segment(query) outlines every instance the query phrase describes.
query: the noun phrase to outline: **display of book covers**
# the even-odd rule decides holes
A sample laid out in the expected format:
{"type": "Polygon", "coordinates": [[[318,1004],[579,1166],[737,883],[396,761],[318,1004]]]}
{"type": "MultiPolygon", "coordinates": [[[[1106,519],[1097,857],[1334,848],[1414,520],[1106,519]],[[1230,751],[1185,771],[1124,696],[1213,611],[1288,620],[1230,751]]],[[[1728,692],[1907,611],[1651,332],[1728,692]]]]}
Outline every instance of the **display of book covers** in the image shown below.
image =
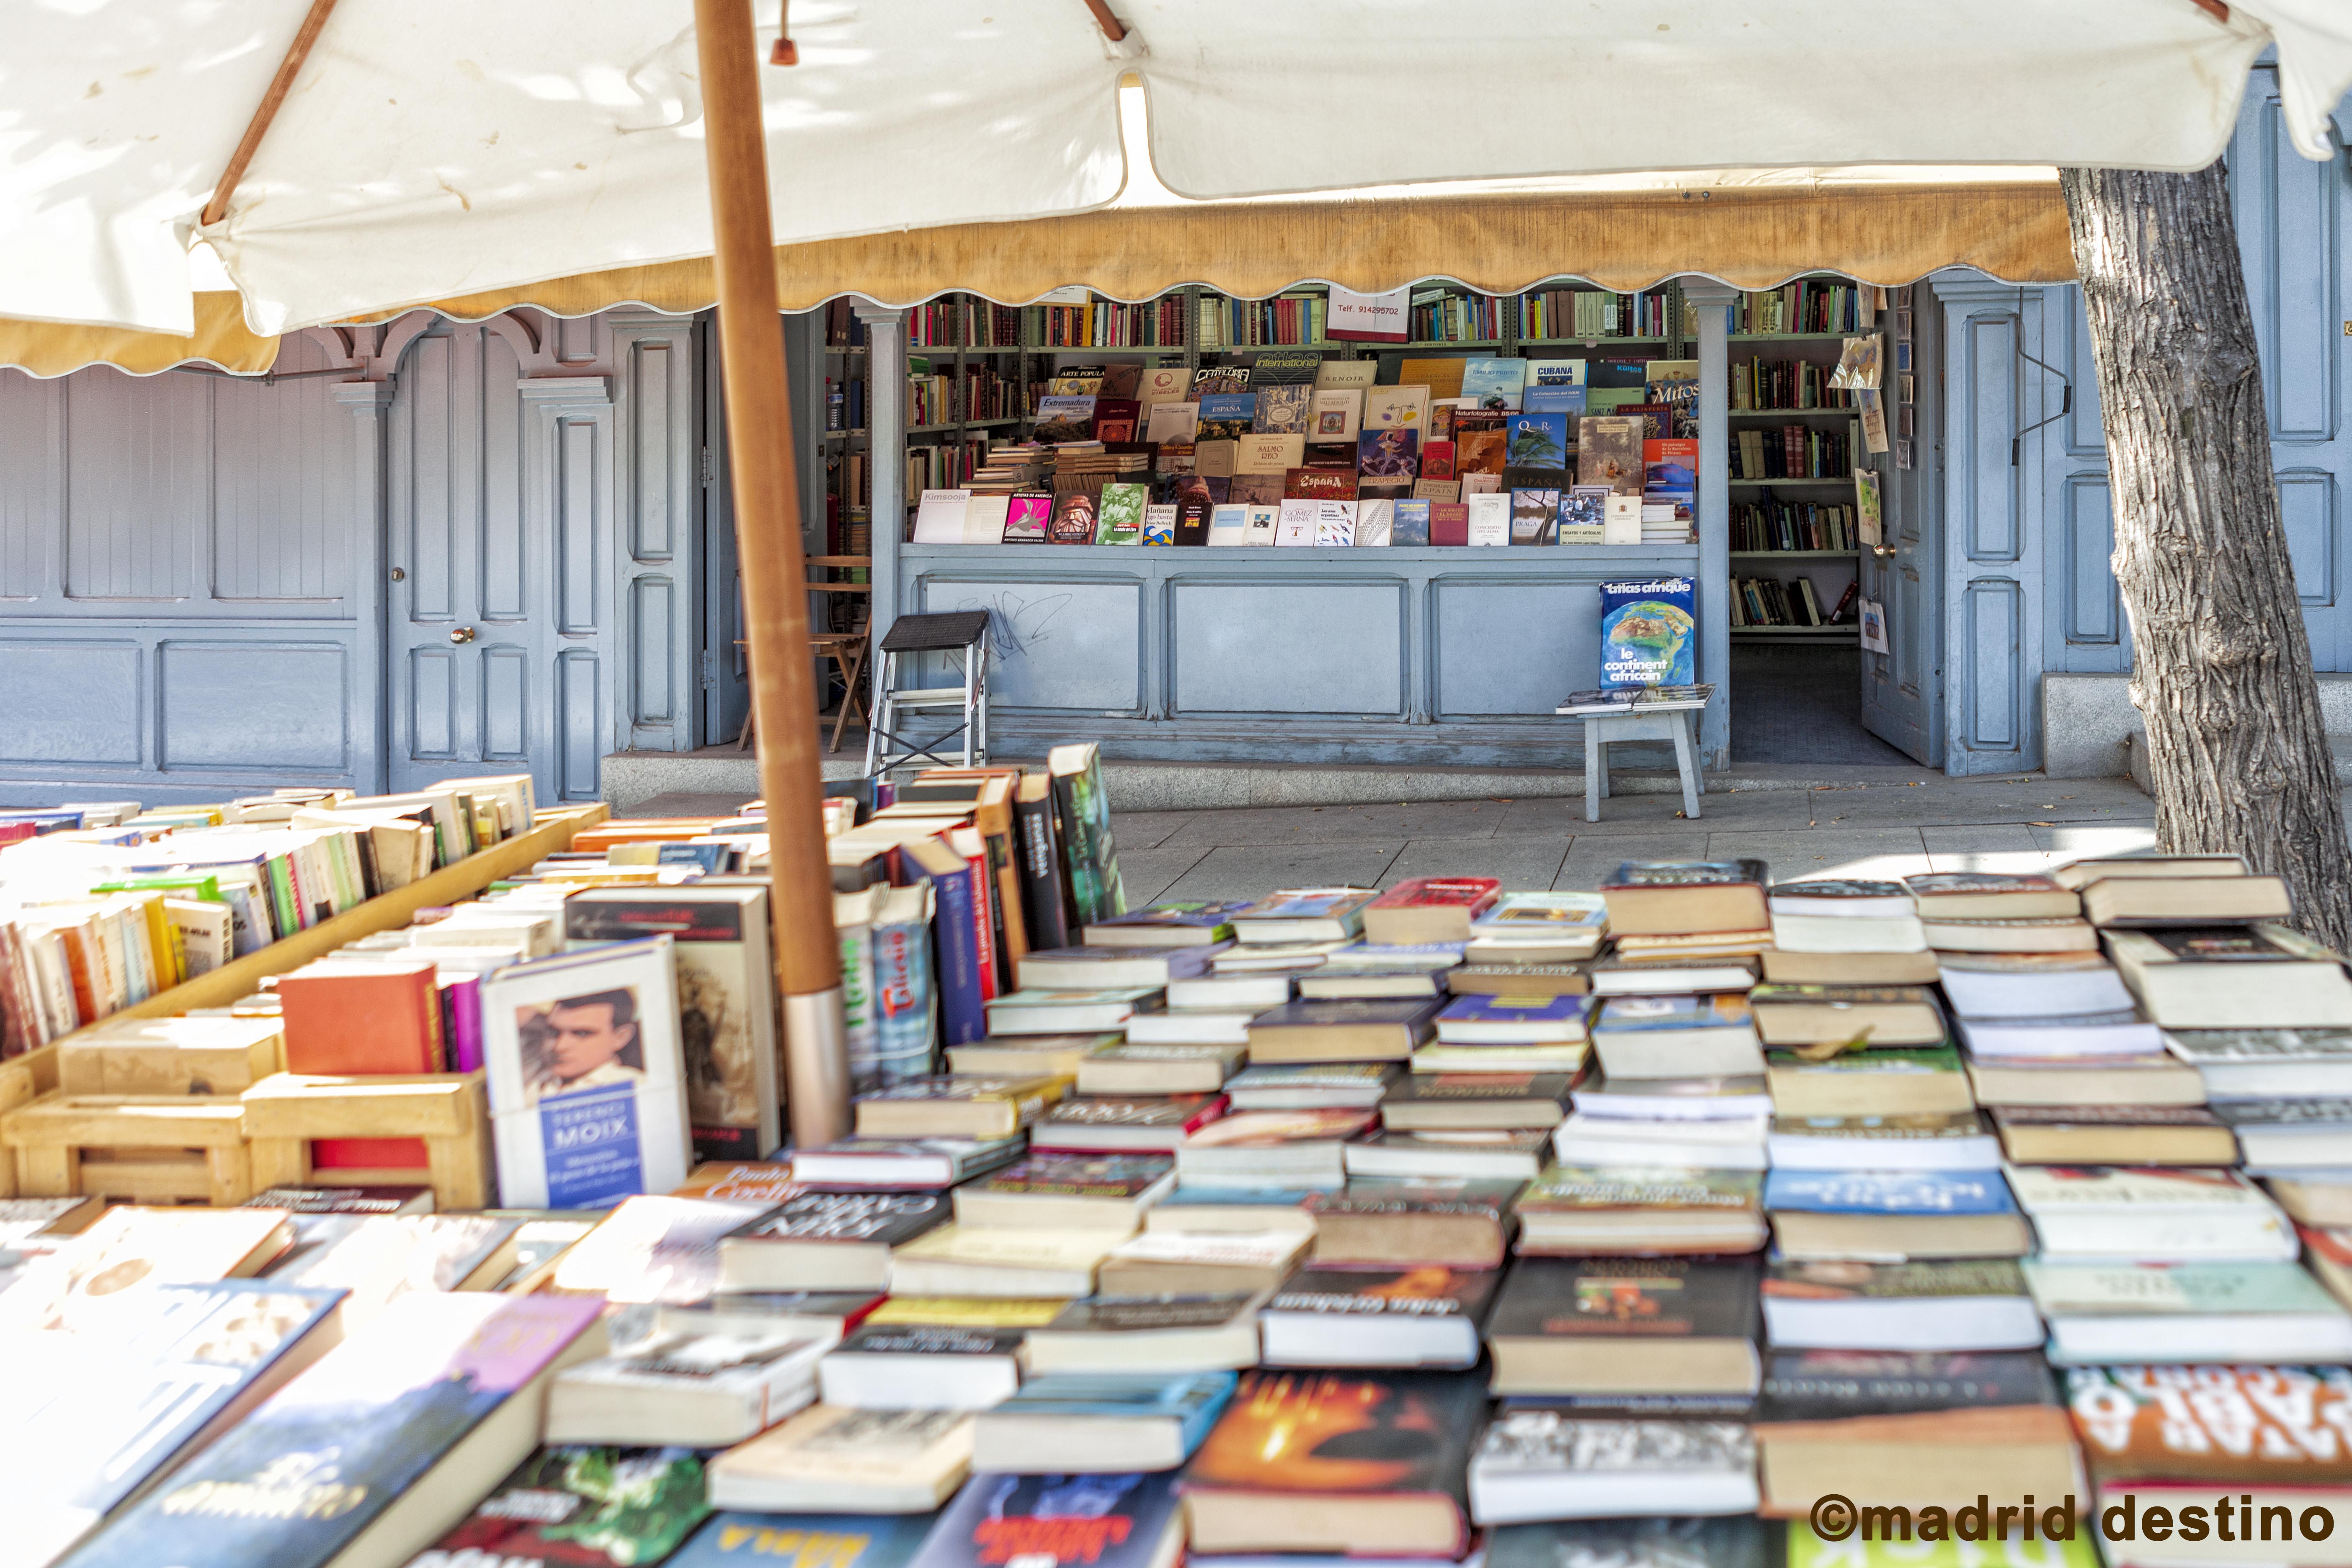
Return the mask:
{"type": "MultiPolygon", "coordinates": [[[[2145,1524],[2243,1498],[2229,1562],[2334,1562],[2303,1521],[2351,1504],[2352,1241],[2352,986],[2341,960],[2294,931],[2287,884],[2230,856],[2089,856],[2047,871],[1780,876],[1760,860],[1625,861],[1590,891],[1519,892],[1471,874],[1127,909],[1100,752],[1080,741],[1043,766],[927,770],[835,815],[836,928],[866,1026],[850,1138],[781,1149],[771,1034],[729,1032],[773,951],[727,847],[763,816],[604,824],[470,901],[362,940],[338,961],[397,997],[471,985],[499,1206],[441,1204],[431,1184],[280,1186],[234,1205],[120,1203],[91,1193],[0,1200],[0,1495],[12,1521],[4,1559],[45,1568],[465,1568],[480,1558],[595,1568],[824,1561],[838,1567],[1308,1568],[1370,1557],[1433,1568],[1964,1562],[1978,1507],[2074,1509],[2017,1561],[2063,1564],[2209,1563],[2145,1524]],[[898,912],[912,965],[959,997],[883,1019],[874,937],[898,912]],[[1912,1521],[1912,1542],[1828,1542],[1805,1518],[1825,1492],[1912,1521]],[[695,1165],[696,1138],[752,1152],[695,1165]],[[950,1036],[967,1004],[989,1033],[950,1036]]],[[[251,998],[220,1015],[89,1030],[59,1053],[81,1081],[203,1086],[113,1099],[185,1112],[262,1103],[292,1019],[251,998]]],[[[468,1076],[404,1070],[441,1036],[406,1011],[349,1030],[404,1069],[333,1075],[387,1093],[468,1076]]],[[[1656,685],[1571,693],[1594,712],[1705,702],[1706,689],[1656,685]]],[[[0,1136],[24,1148],[20,1119],[69,1097],[64,1088],[0,1114],[0,1136]]]]}

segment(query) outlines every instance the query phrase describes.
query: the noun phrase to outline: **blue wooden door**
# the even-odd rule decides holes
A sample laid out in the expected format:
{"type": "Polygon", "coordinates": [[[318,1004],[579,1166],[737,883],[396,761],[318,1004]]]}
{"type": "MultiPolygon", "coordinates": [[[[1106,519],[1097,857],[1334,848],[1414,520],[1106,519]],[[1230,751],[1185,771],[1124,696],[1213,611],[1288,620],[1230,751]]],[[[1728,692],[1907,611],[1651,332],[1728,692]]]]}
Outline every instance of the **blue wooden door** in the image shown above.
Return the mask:
{"type": "Polygon", "coordinates": [[[390,786],[397,791],[464,771],[531,772],[541,800],[596,799],[599,759],[612,746],[606,643],[612,624],[613,413],[609,381],[596,376],[522,379],[517,342],[495,322],[436,324],[403,354],[387,430],[387,650],[390,786]]]}
{"type": "Polygon", "coordinates": [[[1861,658],[1861,716],[1864,728],[1926,766],[1941,766],[1944,760],[1942,706],[1945,640],[1941,582],[1940,494],[1936,480],[1941,448],[1937,437],[1941,414],[1939,313],[1930,289],[1925,283],[1912,287],[1907,344],[1892,319],[1882,323],[1888,332],[1885,401],[1889,428],[1889,451],[1872,457],[1856,450],[1879,473],[1884,491],[1884,541],[1876,551],[1865,546],[1859,557],[1860,595],[1882,606],[1887,632],[1888,652],[1864,651],[1861,658]],[[1914,392],[1910,468],[1899,466],[1895,443],[1900,437],[1897,376],[1907,374],[1914,392]]]}
{"type": "Polygon", "coordinates": [[[2347,190],[2352,173],[2344,157],[2321,163],[2296,153],[2283,123],[2276,71],[2265,66],[2253,72],[2227,157],[2247,289],[2260,350],[2262,380],[2281,511],[2317,671],[2352,671],[2352,589],[2346,584],[2344,493],[2352,481],[2352,437],[2345,429],[2344,403],[2352,391],[2352,247],[2347,246],[2347,190]]]}

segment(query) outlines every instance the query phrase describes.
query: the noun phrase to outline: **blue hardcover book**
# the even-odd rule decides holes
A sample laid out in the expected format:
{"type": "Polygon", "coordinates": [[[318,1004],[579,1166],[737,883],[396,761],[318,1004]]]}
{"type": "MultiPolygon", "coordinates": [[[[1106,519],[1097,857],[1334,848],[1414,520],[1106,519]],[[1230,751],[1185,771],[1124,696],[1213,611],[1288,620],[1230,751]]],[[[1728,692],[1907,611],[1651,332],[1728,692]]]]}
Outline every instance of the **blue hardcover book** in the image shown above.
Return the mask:
{"type": "Polygon", "coordinates": [[[1737,992],[1699,994],[1620,995],[1604,998],[1593,1027],[1600,1032],[1636,1033],[1711,1028],[1738,1028],[1753,1025],[1747,996],[1737,992]]]}
{"type": "Polygon", "coordinates": [[[41,1332],[41,1353],[14,1359],[0,1390],[0,1428],[19,1435],[7,1465],[0,1467],[0,1507],[7,1520],[6,1562],[26,1568],[49,1563],[157,1474],[167,1471],[235,1400],[257,1398],[287,1376],[288,1354],[332,1311],[346,1292],[242,1280],[215,1284],[166,1284],[112,1299],[89,1298],[71,1326],[41,1332]]]}
{"type": "Polygon", "coordinates": [[[980,950],[971,870],[968,863],[957,870],[932,875],[939,902],[933,923],[941,1042],[949,1046],[978,1042],[987,1036],[985,988],[982,974],[983,955],[980,950]]]}
{"type": "Polygon", "coordinates": [[[937,1514],[875,1515],[768,1514],[729,1511],[718,1514],[664,1563],[664,1568],[902,1568],[919,1549],[936,1522],[937,1514]]]}
{"type": "Polygon", "coordinates": [[[1166,1376],[1104,1373],[1064,1373],[1042,1375],[1022,1384],[1015,1394],[983,1415],[983,1427],[997,1417],[1076,1416],[1094,1418],[1171,1418],[1176,1423],[1182,1455],[1188,1456],[1197,1447],[1231,1398],[1238,1377],[1230,1370],[1166,1376]]]}
{"type": "Polygon", "coordinates": [[[1568,464],[1570,417],[1564,411],[1513,414],[1507,421],[1507,464],[1517,468],[1562,468],[1568,464]]]}
{"type": "Polygon", "coordinates": [[[1312,1189],[1244,1188],[1207,1188],[1197,1186],[1180,1186],[1162,1199],[1158,1206],[1171,1207],[1245,1205],[1271,1210],[1300,1208],[1310,1197],[1318,1195],[1312,1189]]]}
{"type": "Polygon", "coordinates": [[[1560,416],[1571,420],[1581,416],[1586,412],[1586,388],[1580,384],[1544,384],[1527,385],[1522,394],[1522,408],[1525,414],[1541,414],[1560,416]]]}
{"type": "Polygon", "coordinates": [[[1969,1171],[1867,1172],[1775,1169],[1769,1173],[1762,1196],[1765,1209],[1828,1214],[1854,1214],[1987,1215],[2016,1214],[2016,1205],[1999,1170],[1969,1171]]]}
{"type": "Polygon", "coordinates": [[[1235,420],[1247,422],[1255,418],[1256,401],[1255,393],[1243,392],[1204,395],[1200,398],[1199,419],[1203,423],[1214,420],[1235,420]]]}
{"type": "Polygon", "coordinates": [[[1439,1016],[1440,1027],[1458,1024],[1566,1024],[1582,1020],[1594,997],[1565,994],[1538,1000],[1516,1001],[1486,994],[1465,994],[1456,996],[1439,1016]]]}
{"type": "Polygon", "coordinates": [[[1395,504],[1391,538],[1391,546],[1427,546],[1429,542],[1430,510],[1431,503],[1427,499],[1399,498],[1395,504]]]}
{"type": "Polygon", "coordinates": [[[911,1568],[1146,1568],[1179,1555],[1183,1526],[1174,1472],[1082,1475],[977,1474],[944,1510],[911,1568]]]}
{"type": "Polygon", "coordinates": [[[720,874],[729,870],[732,856],[731,847],[718,843],[667,843],[657,847],[656,860],[657,865],[693,865],[709,874],[720,874]]]}
{"type": "Polygon", "coordinates": [[[587,1332],[601,1348],[602,1299],[419,1291],[397,1298],[363,1330],[324,1356],[66,1559],[72,1568],[320,1568],[340,1560],[401,1564],[434,1542],[448,1517],[394,1506],[414,1487],[486,1492],[535,1447],[547,1380],[587,1332]],[[510,1398],[523,1401],[528,1422],[495,1420],[510,1398]],[[440,1476],[444,1464],[465,1466],[463,1476],[440,1476]]]}
{"type": "Polygon", "coordinates": [[[1460,395],[1475,409],[1517,410],[1520,405],[1528,361],[1517,358],[1465,358],[1460,395]]]}

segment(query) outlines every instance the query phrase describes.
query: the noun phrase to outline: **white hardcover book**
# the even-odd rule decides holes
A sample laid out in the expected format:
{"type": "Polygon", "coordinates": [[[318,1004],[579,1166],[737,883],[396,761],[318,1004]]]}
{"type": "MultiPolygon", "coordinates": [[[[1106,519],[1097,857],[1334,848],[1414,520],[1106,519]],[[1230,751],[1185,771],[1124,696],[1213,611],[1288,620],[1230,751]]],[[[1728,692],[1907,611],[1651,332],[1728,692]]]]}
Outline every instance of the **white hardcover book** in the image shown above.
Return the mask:
{"type": "Polygon", "coordinates": [[[1012,498],[1005,494],[973,495],[967,503],[960,536],[961,543],[999,545],[1003,540],[1012,498]]]}
{"type": "Polygon", "coordinates": [[[673,940],[688,1112],[700,1158],[753,1162],[766,1157],[782,1142],[767,889],[735,885],[583,889],[566,898],[563,913],[566,945],[574,952],[665,933],[673,940]]]}
{"type": "Polygon", "coordinates": [[[1468,533],[1468,543],[1473,546],[1507,546],[1510,542],[1510,497],[1507,492],[1493,491],[1466,496],[1468,533]]]}
{"type": "Polygon", "coordinates": [[[635,1194],[670,1192],[684,1182],[692,1159],[673,941],[665,935],[525,963],[499,971],[481,984],[485,1055],[502,1200],[511,1206],[534,1208],[604,1208],[635,1194]]]}
{"type": "Polygon", "coordinates": [[[1247,542],[1247,508],[1240,503],[1219,503],[1213,507],[1207,542],[1211,546],[1238,546],[1247,542]]]}
{"type": "Polygon", "coordinates": [[[1352,500],[1320,500],[1316,502],[1316,527],[1314,542],[1319,545],[1352,546],[1355,542],[1358,503],[1352,500]]]}
{"type": "Polygon", "coordinates": [[[1360,499],[1357,504],[1358,511],[1353,542],[1356,546],[1387,546],[1391,543],[1394,520],[1395,501],[1391,497],[1360,499]]]}
{"type": "Polygon", "coordinates": [[[925,489],[921,491],[914,530],[913,542],[920,543],[962,543],[965,515],[972,493],[968,489],[925,489]]]}
{"type": "Polygon", "coordinates": [[[1279,503],[1276,534],[1272,542],[1283,546],[1311,545],[1316,542],[1318,515],[1318,503],[1313,500],[1286,499],[1279,503]]]}
{"type": "Polygon", "coordinates": [[[1244,506],[1244,536],[1240,542],[1250,546],[1271,546],[1279,542],[1280,511],[1276,504],[1251,503],[1244,506]]]}

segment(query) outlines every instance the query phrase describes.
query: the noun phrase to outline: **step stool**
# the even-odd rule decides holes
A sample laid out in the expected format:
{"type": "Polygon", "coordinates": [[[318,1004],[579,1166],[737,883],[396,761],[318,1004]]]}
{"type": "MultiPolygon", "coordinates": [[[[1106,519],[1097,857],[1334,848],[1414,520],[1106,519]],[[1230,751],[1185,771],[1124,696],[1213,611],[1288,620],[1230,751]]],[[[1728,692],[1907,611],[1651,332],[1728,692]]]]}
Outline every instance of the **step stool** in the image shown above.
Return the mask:
{"type": "Polygon", "coordinates": [[[870,779],[922,757],[943,767],[950,764],[933,749],[961,734],[961,766],[983,765],[987,760],[987,637],[991,616],[986,609],[899,616],[883,638],[864,773],[870,779]],[[929,652],[946,653],[961,667],[962,687],[898,689],[900,658],[929,652]],[[961,723],[927,746],[916,745],[894,732],[904,710],[924,710],[961,708],[961,723]]]}

